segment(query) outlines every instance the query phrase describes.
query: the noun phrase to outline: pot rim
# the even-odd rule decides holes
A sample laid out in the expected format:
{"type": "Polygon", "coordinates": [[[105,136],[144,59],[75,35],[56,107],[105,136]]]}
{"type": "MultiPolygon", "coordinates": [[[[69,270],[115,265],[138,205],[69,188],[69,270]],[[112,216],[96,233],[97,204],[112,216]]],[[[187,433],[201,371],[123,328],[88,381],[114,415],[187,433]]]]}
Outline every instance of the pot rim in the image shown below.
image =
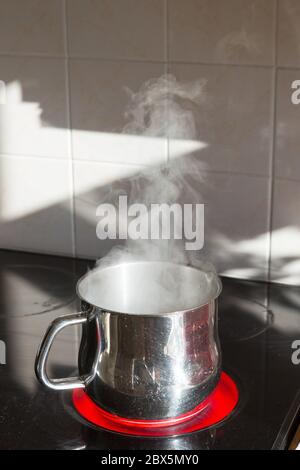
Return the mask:
{"type": "Polygon", "coordinates": [[[141,317],[163,317],[189,313],[199,309],[215,301],[220,295],[222,291],[222,282],[220,278],[216,272],[212,271],[206,271],[198,268],[192,265],[190,265],[168,261],[148,261],[139,260],[135,261],[127,261],[122,263],[118,263],[111,265],[100,267],[96,267],[90,270],[83,275],[79,278],[76,284],[76,293],[80,300],[84,301],[85,303],[94,308],[100,309],[104,312],[109,313],[115,315],[130,316],[141,317]],[[192,308],[187,309],[183,310],[177,310],[169,312],[162,312],[146,314],[141,313],[141,314],[126,312],[118,311],[110,309],[105,308],[94,304],[87,300],[80,294],[79,289],[80,284],[89,276],[94,272],[99,270],[103,270],[109,268],[117,267],[124,264],[147,264],[145,263],[158,264],[167,264],[176,266],[180,266],[200,271],[204,273],[213,275],[215,279],[216,283],[216,287],[214,295],[207,301],[192,308]]]}

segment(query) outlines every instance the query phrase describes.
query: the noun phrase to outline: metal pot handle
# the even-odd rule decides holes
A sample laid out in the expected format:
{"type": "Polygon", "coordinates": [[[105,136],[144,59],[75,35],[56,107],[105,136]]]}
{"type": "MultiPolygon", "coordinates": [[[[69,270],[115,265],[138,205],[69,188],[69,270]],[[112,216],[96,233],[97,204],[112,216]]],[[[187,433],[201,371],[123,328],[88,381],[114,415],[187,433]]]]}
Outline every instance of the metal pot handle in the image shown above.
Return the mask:
{"type": "Polygon", "coordinates": [[[85,388],[85,380],[80,377],[74,377],[54,379],[48,377],[46,370],[46,365],[48,357],[53,341],[58,333],[63,329],[68,326],[83,324],[87,321],[87,315],[80,311],[79,313],[66,315],[56,318],[49,326],[42,341],[38,351],[35,363],[35,373],[40,382],[52,389],[57,390],[63,390],[79,388],[85,388]]]}

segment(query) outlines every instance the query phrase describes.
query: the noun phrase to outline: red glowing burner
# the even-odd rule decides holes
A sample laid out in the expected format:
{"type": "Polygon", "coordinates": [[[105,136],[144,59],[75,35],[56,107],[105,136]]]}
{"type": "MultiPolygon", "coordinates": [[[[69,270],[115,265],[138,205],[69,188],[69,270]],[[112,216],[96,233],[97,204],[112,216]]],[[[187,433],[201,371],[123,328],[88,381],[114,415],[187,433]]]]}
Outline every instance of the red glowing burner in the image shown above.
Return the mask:
{"type": "Polygon", "coordinates": [[[174,418],[151,420],[144,420],[125,418],[112,414],[96,405],[83,389],[77,389],[73,391],[73,402],[76,409],[79,414],[88,421],[104,429],[120,433],[138,436],[161,437],[178,435],[197,431],[218,424],[231,414],[237,404],[239,395],[238,389],[235,383],[224,371],[221,376],[218,384],[212,393],[203,401],[192,410],[186,413],[174,418]]]}

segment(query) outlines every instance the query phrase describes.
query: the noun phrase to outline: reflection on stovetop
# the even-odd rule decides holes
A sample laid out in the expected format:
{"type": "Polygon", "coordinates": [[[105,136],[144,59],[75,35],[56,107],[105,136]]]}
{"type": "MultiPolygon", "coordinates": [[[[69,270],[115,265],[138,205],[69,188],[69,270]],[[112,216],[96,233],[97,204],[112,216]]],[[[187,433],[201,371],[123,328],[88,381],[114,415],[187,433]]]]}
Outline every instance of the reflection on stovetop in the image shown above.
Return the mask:
{"type": "MultiPolygon", "coordinates": [[[[293,365],[291,360],[293,340],[300,339],[300,288],[228,279],[223,279],[223,289],[219,305],[219,327],[223,358],[223,367],[236,381],[240,390],[240,402],[232,416],[218,426],[191,434],[170,438],[141,438],[124,436],[98,429],[78,416],[72,405],[70,392],[54,392],[41,386],[34,377],[34,360],[39,343],[50,321],[60,315],[77,311],[79,307],[75,294],[76,280],[93,264],[85,261],[4,251],[0,251],[0,339],[6,343],[6,365],[0,365],[0,432],[1,436],[0,447],[4,449],[168,449],[242,449],[281,448],[287,445],[300,405],[300,366],[293,365]]],[[[49,373],[58,376],[72,375],[75,371],[80,331],[70,328],[62,332],[55,343],[49,359],[51,365],[49,373]]]]}
{"type": "Polygon", "coordinates": [[[6,315],[7,301],[7,296],[11,293],[9,300],[10,317],[39,315],[59,309],[69,304],[75,298],[74,287],[74,275],[68,271],[54,267],[50,267],[38,265],[29,265],[14,264],[1,266],[1,285],[7,294],[4,298],[0,298],[0,318],[6,315]],[[18,295],[13,294],[17,291],[18,295]]]}

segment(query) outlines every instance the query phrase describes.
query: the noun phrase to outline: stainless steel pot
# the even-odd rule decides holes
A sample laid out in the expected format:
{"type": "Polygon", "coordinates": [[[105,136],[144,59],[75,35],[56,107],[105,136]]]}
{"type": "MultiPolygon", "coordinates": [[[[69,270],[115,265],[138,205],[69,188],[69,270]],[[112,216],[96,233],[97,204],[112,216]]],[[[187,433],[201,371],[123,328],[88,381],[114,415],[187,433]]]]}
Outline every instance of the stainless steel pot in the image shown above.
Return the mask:
{"type": "Polygon", "coordinates": [[[124,417],[150,419],[158,419],[177,416],[194,408],[215,388],[220,375],[221,361],[217,327],[217,299],[221,290],[221,282],[215,273],[207,273],[193,267],[165,262],[133,262],[95,269],[78,281],[77,292],[82,301],[82,312],[57,318],[48,328],[37,355],[36,364],[36,375],[43,384],[55,390],[85,388],[90,397],[104,409],[124,417]],[[46,371],[47,358],[54,338],[65,326],[82,324],[82,335],[79,356],[79,376],[63,379],[49,378],[46,371]]]}

